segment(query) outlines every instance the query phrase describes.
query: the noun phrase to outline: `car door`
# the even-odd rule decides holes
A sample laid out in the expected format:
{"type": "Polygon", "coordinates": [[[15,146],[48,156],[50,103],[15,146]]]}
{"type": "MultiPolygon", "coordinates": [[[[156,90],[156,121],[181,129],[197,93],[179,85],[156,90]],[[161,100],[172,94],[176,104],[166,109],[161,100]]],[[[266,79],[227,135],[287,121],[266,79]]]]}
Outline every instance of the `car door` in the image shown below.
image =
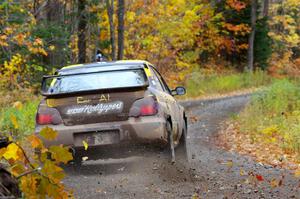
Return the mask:
{"type": "Polygon", "coordinates": [[[180,110],[177,103],[176,99],[171,95],[171,92],[169,88],[162,77],[156,69],[152,66],[150,66],[150,68],[159,82],[161,86],[163,91],[161,94],[166,102],[170,116],[171,116],[174,134],[174,140],[176,141],[178,137],[179,128],[180,114],[180,110]]]}

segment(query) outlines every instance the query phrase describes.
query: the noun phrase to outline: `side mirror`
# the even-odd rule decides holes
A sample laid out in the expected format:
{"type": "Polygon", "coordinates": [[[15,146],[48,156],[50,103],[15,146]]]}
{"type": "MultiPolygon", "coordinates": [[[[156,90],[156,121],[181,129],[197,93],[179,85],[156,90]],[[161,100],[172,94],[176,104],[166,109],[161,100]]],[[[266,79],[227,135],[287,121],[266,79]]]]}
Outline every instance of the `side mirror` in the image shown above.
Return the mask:
{"type": "Polygon", "coordinates": [[[183,87],[176,87],[173,91],[172,89],[172,94],[173,96],[178,95],[185,95],[186,93],[186,89],[183,87]]]}

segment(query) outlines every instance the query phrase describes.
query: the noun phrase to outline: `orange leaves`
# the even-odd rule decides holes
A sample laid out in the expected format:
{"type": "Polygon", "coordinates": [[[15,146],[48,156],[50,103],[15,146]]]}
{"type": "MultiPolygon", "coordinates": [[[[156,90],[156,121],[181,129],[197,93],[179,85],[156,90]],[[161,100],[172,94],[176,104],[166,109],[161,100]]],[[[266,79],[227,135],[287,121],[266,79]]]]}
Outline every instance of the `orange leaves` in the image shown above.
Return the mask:
{"type": "Polygon", "coordinates": [[[13,37],[13,40],[17,42],[17,44],[21,46],[22,45],[23,45],[27,36],[28,35],[21,33],[19,33],[13,37]]]}
{"type": "Polygon", "coordinates": [[[6,47],[9,46],[7,42],[7,36],[2,34],[1,36],[0,34],[0,46],[6,47]]]}
{"type": "Polygon", "coordinates": [[[28,49],[31,53],[36,54],[40,54],[46,56],[49,54],[45,51],[44,46],[43,40],[39,38],[36,38],[34,42],[32,43],[28,43],[28,49]]]}
{"type": "Polygon", "coordinates": [[[25,190],[25,195],[29,196],[30,194],[27,195],[27,193],[35,193],[37,189],[37,186],[39,178],[37,176],[31,175],[30,176],[24,177],[20,179],[20,186],[22,190],[25,190]]]}
{"type": "Polygon", "coordinates": [[[42,39],[38,38],[37,37],[33,43],[34,46],[43,46],[43,42],[42,39]]]}
{"type": "Polygon", "coordinates": [[[243,2],[238,0],[226,0],[227,5],[231,8],[239,12],[240,11],[245,8],[246,8],[246,3],[243,2]]]}
{"type": "Polygon", "coordinates": [[[250,32],[251,30],[252,29],[248,26],[250,25],[244,24],[240,24],[236,25],[228,23],[225,23],[223,26],[223,27],[232,32],[236,35],[240,35],[244,36],[250,32]]]}
{"type": "Polygon", "coordinates": [[[43,144],[41,140],[35,135],[32,135],[27,138],[32,147],[32,148],[36,149],[39,148],[43,148],[43,144]]]}

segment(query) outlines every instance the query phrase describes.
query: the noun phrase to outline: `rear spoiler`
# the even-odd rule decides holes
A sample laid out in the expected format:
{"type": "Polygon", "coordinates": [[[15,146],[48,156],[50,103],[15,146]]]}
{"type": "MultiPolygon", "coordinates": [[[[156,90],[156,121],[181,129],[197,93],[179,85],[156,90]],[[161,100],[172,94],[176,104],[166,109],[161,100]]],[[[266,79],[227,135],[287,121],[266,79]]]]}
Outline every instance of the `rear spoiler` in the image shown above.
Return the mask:
{"type": "MultiPolygon", "coordinates": [[[[45,89],[46,91],[46,80],[52,78],[56,78],[68,76],[83,75],[87,74],[91,74],[100,73],[104,71],[97,71],[95,72],[82,73],[70,74],[48,75],[44,75],[42,79],[41,90],[41,95],[45,96],[46,97],[57,98],[75,95],[99,93],[100,91],[104,92],[113,91],[118,92],[116,91],[131,90],[145,90],[149,85],[149,83],[148,78],[144,85],[131,87],[121,87],[111,88],[97,89],[89,90],[77,91],[65,93],[57,93],[53,94],[44,92],[45,89]]],[[[123,69],[121,70],[117,70],[120,71],[129,70],[127,69],[123,69]]]]}

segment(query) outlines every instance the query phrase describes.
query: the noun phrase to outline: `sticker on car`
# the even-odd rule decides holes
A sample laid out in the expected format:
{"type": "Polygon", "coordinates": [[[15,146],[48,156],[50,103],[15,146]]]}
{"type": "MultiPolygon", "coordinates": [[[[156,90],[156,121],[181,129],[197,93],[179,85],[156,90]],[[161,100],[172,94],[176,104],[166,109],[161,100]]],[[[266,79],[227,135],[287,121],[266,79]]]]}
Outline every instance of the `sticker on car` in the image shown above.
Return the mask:
{"type": "Polygon", "coordinates": [[[94,105],[81,105],[73,106],[67,109],[66,112],[67,115],[88,114],[100,114],[98,115],[104,114],[117,113],[121,113],[123,110],[123,106],[124,106],[122,101],[113,101],[115,102],[105,103],[101,103],[94,105]]]}

